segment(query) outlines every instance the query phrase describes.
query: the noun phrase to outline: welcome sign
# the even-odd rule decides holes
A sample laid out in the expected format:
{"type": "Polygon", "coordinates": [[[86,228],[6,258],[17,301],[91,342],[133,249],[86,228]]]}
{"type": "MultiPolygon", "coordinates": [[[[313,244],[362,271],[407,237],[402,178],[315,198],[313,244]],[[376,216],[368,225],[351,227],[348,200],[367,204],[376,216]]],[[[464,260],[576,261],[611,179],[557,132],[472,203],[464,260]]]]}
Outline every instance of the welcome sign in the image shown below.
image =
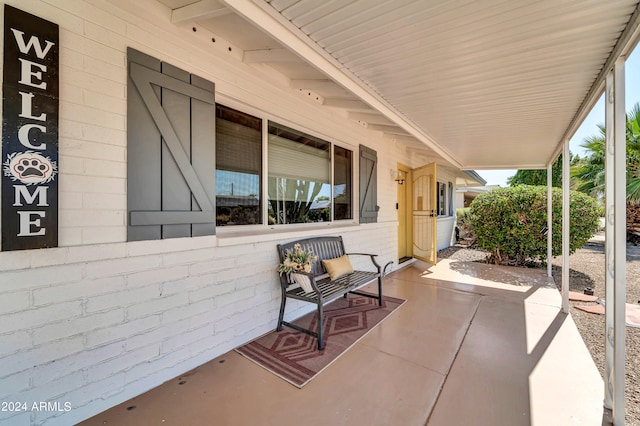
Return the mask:
{"type": "Polygon", "coordinates": [[[59,30],[58,25],[5,4],[4,13],[3,102],[2,143],[2,251],[54,247],[58,246],[58,130],[59,84],[58,74],[59,62],[59,30]]]}

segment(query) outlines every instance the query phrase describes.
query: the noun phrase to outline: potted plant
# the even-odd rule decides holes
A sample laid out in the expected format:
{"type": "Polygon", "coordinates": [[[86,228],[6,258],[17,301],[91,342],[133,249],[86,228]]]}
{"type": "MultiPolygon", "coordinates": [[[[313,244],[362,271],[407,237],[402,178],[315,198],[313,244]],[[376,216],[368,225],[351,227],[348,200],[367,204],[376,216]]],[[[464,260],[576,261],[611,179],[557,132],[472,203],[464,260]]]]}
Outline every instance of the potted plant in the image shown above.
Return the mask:
{"type": "Polygon", "coordinates": [[[309,292],[313,291],[310,278],[308,275],[301,274],[300,272],[309,273],[312,271],[312,264],[317,260],[317,256],[314,255],[311,249],[307,250],[303,249],[300,244],[295,244],[293,250],[286,250],[284,261],[277,266],[277,270],[281,276],[284,272],[289,276],[289,280],[292,280],[299,284],[305,292],[309,292]]]}

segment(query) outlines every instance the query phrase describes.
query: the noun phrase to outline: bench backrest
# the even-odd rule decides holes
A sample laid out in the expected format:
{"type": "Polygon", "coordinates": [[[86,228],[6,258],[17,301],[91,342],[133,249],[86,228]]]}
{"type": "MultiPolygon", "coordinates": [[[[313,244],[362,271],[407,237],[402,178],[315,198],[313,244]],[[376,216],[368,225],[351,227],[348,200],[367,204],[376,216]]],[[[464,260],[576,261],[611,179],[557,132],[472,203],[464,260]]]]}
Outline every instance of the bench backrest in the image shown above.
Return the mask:
{"type": "MultiPolygon", "coordinates": [[[[326,236],[324,237],[315,237],[293,241],[278,245],[279,261],[282,263],[287,250],[294,251],[294,244],[300,244],[303,249],[311,249],[314,255],[318,256],[318,260],[313,263],[312,268],[312,273],[317,276],[327,273],[321,260],[337,258],[345,254],[344,244],[341,236],[326,236]]],[[[282,275],[283,283],[286,282],[286,275],[282,275]]]]}

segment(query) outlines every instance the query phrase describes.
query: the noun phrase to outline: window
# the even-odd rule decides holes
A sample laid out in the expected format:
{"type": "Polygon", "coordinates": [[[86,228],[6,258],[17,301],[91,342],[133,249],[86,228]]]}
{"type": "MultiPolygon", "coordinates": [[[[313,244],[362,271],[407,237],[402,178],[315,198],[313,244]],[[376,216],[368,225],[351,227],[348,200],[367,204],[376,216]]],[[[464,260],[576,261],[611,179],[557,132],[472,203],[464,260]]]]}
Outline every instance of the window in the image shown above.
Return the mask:
{"type": "Polygon", "coordinates": [[[438,216],[442,216],[446,215],[446,184],[441,182],[437,182],[438,191],[437,194],[437,200],[438,216]]]}
{"type": "Polygon", "coordinates": [[[267,220],[269,224],[284,224],[326,222],[353,218],[353,152],[316,137],[274,122],[269,122],[267,136],[262,133],[263,120],[259,118],[217,103],[216,108],[216,226],[226,226],[260,224],[267,220]],[[267,171],[263,170],[263,144],[267,144],[267,171]],[[264,181],[267,187],[267,200],[263,199],[264,181]]]}
{"type": "Polygon", "coordinates": [[[450,182],[446,183],[442,182],[437,182],[437,216],[453,216],[453,184],[450,182]]]}
{"type": "Polygon", "coordinates": [[[331,172],[330,143],[306,134],[273,122],[269,122],[268,149],[268,204],[269,223],[280,224],[318,222],[331,220],[331,172]]]}
{"type": "Polygon", "coordinates": [[[454,201],[453,195],[454,191],[453,188],[453,184],[452,182],[448,182],[448,215],[453,217],[454,213],[454,204],[453,199],[454,201]]]}
{"type": "MultiPolygon", "coordinates": [[[[215,235],[217,228],[250,225],[309,223],[353,219],[353,152],[316,137],[274,122],[268,122],[262,117],[249,114],[215,103],[215,87],[213,83],[133,49],[127,49],[127,61],[129,65],[127,112],[127,174],[127,240],[135,241],[215,235]]],[[[361,191],[371,202],[362,205],[375,205],[375,160],[366,182],[373,182],[372,191],[361,191]]]]}
{"type": "Polygon", "coordinates": [[[262,120],[252,116],[218,104],[216,108],[216,225],[220,226],[258,224],[262,223],[261,195],[262,157],[262,120]]]}
{"type": "Polygon", "coordinates": [[[334,220],[352,219],[352,151],[334,145],[334,179],[333,194],[334,220]]]}

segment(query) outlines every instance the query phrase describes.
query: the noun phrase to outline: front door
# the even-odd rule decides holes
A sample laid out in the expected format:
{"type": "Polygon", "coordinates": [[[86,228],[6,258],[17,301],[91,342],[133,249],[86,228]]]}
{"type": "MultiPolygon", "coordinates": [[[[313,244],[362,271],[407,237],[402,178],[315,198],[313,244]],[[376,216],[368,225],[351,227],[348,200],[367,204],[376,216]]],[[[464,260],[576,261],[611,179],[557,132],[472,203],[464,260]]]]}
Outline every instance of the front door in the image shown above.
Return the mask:
{"type": "Polygon", "coordinates": [[[437,256],[436,229],[437,225],[436,204],[436,164],[432,163],[412,170],[412,200],[413,232],[413,255],[414,257],[432,264],[437,263],[437,256]]]}
{"type": "Polygon", "coordinates": [[[411,200],[412,196],[411,189],[412,185],[411,174],[411,169],[405,165],[398,164],[398,176],[405,180],[397,183],[398,199],[397,207],[398,229],[398,264],[411,259],[413,256],[413,250],[412,215],[411,200]]]}

